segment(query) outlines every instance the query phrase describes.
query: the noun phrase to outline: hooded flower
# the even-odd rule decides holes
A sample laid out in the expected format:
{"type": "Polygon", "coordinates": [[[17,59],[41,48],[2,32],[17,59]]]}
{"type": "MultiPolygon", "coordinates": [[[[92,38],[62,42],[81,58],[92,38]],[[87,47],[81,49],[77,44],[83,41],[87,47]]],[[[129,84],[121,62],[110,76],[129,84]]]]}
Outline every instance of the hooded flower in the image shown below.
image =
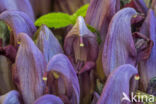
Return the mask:
{"type": "Polygon", "coordinates": [[[37,99],[34,103],[35,104],[64,104],[60,98],[56,96],[48,94],[46,95],[45,95],[37,99]]]}
{"type": "MultiPolygon", "coordinates": [[[[103,91],[97,103],[98,104],[122,104],[123,101],[124,102],[124,99],[121,99],[124,97],[123,94],[127,94],[125,95],[129,96],[130,82],[131,79],[133,75],[137,74],[137,69],[131,65],[127,64],[123,65],[122,65],[117,68],[112,72],[111,73],[108,78],[106,83],[103,89],[103,91]]],[[[123,103],[124,104],[126,103],[123,103]]]]}
{"type": "Polygon", "coordinates": [[[99,30],[101,37],[102,40],[106,40],[105,39],[108,29],[109,24],[113,16],[120,8],[120,0],[91,0],[90,5],[87,11],[86,19],[87,23],[96,28],[98,32],[99,30]]]}
{"type": "Polygon", "coordinates": [[[38,39],[36,39],[36,43],[38,47],[42,52],[47,62],[49,62],[50,59],[55,55],[59,53],[63,53],[63,50],[59,42],[52,32],[51,31],[46,25],[42,25],[36,33],[36,36],[34,36],[38,39]]]}
{"type": "Polygon", "coordinates": [[[81,17],[78,17],[76,24],[74,26],[69,32],[65,38],[64,47],[65,52],[74,65],[77,72],[85,72],[86,70],[90,70],[91,68],[95,66],[95,62],[97,57],[98,51],[98,45],[96,40],[96,36],[91,32],[90,32],[85,23],[84,19],[80,16],[81,17]]]}
{"type": "Polygon", "coordinates": [[[109,30],[107,35],[104,47],[102,59],[104,72],[106,75],[107,76],[116,68],[121,65],[129,63],[128,64],[136,65],[136,55],[137,55],[134,42],[133,39],[131,29],[131,20],[132,16],[136,15],[136,11],[134,9],[130,8],[125,8],[121,10],[116,14],[115,14],[109,26],[109,30]]]}
{"type": "Polygon", "coordinates": [[[80,97],[80,93],[79,82],[75,71],[74,70],[73,66],[72,65],[66,56],[62,54],[58,54],[54,56],[53,56],[49,63],[48,62],[47,71],[48,71],[47,78],[47,86],[49,90],[49,93],[54,94],[58,96],[62,96],[64,97],[62,98],[67,97],[71,104],[79,104],[80,97]]]}
{"type": "Polygon", "coordinates": [[[15,10],[25,12],[31,19],[32,20],[34,21],[35,20],[33,10],[32,8],[29,0],[1,0],[0,3],[0,13],[1,13],[6,10],[15,10]]]}
{"type": "Polygon", "coordinates": [[[10,35],[10,42],[14,45],[18,44],[17,43],[17,34],[19,34],[21,32],[27,33],[31,38],[32,36],[36,30],[36,28],[33,23],[33,22],[28,15],[23,12],[19,11],[4,11],[4,12],[0,14],[0,20],[5,22],[9,27],[11,32],[10,35]]]}
{"type": "Polygon", "coordinates": [[[18,88],[21,93],[23,98],[24,104],[32,104],[38,97],[42,96],[44,91],[45,85],[43,80],[42,79],[44,73],[46,68],[46,64],[43,56],[39,49],[38,49],[34,43],[28,35],[24,33],[20,33],[17,38],[20,44],[17,54],[16,60],[15,62],[16,68],[13,72],[14,76],[14,80],[16,81],[16,84],[18,88]]]}
{"type": "Polygon", "coordinates": [[[21,104],[20,101],[20,95],[17,91],[13,90],[9,92],[4,95],[0,96],[0,104],[21,104]]]}
{"type": "Polygon", "coordinates": [[[148,89],[147,88],[148,82],[149,84],[150,79],[156,76],[156,72],[155,67],[156,69],[156,59],[155,61],[156,57],[156,34],[155,36],[156,32],[156,26],[155,21],[156,23],[156,18],[152,9],[151,8],[148,12],[148,14],[145,21],[144,22],[141,28],[140,32],[153,41],[154,45],[152,49],[152,51],[150,55],[149,59],[141,61],[139,67],[139,71],[141,76],[141,80],[143,87],[144,90],[148,89]]]}

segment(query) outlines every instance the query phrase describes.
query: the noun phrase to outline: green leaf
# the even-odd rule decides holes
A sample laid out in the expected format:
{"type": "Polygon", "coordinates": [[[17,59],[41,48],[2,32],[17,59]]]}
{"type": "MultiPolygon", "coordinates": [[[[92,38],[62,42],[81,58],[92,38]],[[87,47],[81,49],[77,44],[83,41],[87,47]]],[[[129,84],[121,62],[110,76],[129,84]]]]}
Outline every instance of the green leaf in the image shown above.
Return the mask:
{"type": "Polygon", "coordinates": [[[65,27],[71,24],[73,24],[73,22],[70,15],[63,13],[51,13],[44,15],[40,17],[40,18],[36,20],[35,25],[38,26],[42,26],[40,25],[44,24],[51,28],[60,28],[65,27]]]}
{"type": "Polygon", "coordinates": [[[72,15],[72,19],[75,24],[76,20],[78,17],[79,16],[85,17],[87,12],[87,10],[89,6],[89,4],[85,4],[85,5],[81,7],[72,15]]]}
{"type": "Polygon", "coordinates": [[[9,35],[11,30],[9,30],[9,26],[2,21],[0,21],[0,38],[3,40],[2,43],[3,41],[2,45],[4,46],[9,44],[10,36],[11,35],[9,35]]]}
{"type": "Polygon", "coordinates": [[[86,15],[86,14],[89,4],[87,4],[81,7],[72,15],[71,15],[64,13],[58,12],[60,13],[51,13],[41,16],[40,18],[36,20],[35,25],[38,26],[42,26],[40,25],[45,24],[47,27],[52,28],[56,28],[54,29],[61,28],[62,28],[72,24],[74,25],[78,16],[82,16],[85,17],[86,15]]]}

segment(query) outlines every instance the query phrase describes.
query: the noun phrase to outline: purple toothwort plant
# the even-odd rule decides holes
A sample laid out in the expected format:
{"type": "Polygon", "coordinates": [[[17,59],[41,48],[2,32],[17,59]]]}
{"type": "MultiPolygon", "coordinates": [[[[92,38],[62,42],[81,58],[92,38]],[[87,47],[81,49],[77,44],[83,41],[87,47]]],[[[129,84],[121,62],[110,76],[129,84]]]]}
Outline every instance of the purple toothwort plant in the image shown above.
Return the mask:
{"type": "MultiPolygon", "coordinates": [[[[64,13],[50,13],[43,18],[42,17],[36,21],[34,26],[34,17],[33,10],[29,1],[30,0],[0,0],[0,104],[133,104],[133,99],[130,94],[136,94],[143,91],[143,93],[134,98],[136,104],[144,94],[152,96],[156,94],[155,88],[156,78],[156,70],[155,72],[156,64],[156,50],[156,17],[154,13],[155,10],[156,0],[152,0],[151,2],[146,2],[142,0],[90,0],[89,9],[87,4],[76,11],[72,16],[64,13]],[[55,36],[56,28],[69,25],[66,36],[63,35],[55,36]],[[37,29],[35,26],[41,26],[37,29]],[[52,29],[47,27],[55,27],[52,29]],[[146,3],[149,3],[147,8],[146,3]],[[58,43],[61,41],[62,44],[58,43]]],[[[79,1],[72,1],[76,4],[71,4],[70,0],[64,1],[60,0],[56,1],[60,4],[73,5],[66,10],[73,10],[73,8],[79,1]]],[[[144,100],[138,104],[143,104],[144,100]]],[[[80,0],[84,2],[89,0],[80,0]]],[[[66,28],[60,29],[65,31],[66,28]]],[[[57,4],[52,0],[53,4],[57,4]]],[[[57,30],[62,33],[64,32],[57,30]]]]}

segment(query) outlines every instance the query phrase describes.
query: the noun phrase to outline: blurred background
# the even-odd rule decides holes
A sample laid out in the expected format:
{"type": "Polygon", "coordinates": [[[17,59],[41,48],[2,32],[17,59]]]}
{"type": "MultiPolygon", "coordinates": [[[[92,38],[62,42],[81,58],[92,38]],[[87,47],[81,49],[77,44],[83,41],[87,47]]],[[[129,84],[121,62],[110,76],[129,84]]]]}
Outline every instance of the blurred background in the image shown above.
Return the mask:
{"type": "Polygon", "coordinates": [[[87,3],[89,3],[90,0],[30,0],[32,4],[36,18],[37,18],[44,14],[51,12],[63,12],[71,14],[73,13],[79,8],[83,5],[87,3]]]}

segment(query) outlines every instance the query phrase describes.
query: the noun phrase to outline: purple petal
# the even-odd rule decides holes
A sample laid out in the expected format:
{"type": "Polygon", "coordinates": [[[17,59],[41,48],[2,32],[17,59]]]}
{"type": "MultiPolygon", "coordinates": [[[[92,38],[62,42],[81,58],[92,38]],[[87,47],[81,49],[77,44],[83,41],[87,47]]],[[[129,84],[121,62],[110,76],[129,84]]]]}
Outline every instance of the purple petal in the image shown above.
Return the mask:
{"type": "Polygon", "coordinates": [[[17,91],[13,90],[9,92],[4,95],[0,96],[0,104],[21,104],[20,101],[20,95],[17,91]]]}
{"type": "Polygon", "coordinates": [[[48,94],[46,95],[45,95],[37,99],[34,103],[35,104],[64,104],[60,98],[56,96],[48,94]]]}
{"type": "Polygon", "coordinates": [[[21,93],[23,98],[24,103],[27,104],[31,104],[39,97],[43,95],[45,85],[43,80],[42,79],[44,73],[46,68],[46,63],[42,54],[28,35],[24,33],[20,33],[17,38],[20,43],[20,45],[18,50],[15,64],[16,66],[16,71],[13,72],[16,72],[13,78],[18,80],[17,85],[17,86],[21,93]]]}
{"type": "Polygon", "coordinates": [[[17,44],[16,37],[17,39],[17,34],[19,34],[21,32],[27,33],[31,38],[36,30],[36,28],[33,23],[33,22],[24,12],[16,11],[4,11],[4,12],[0,14],[0,20],[4,21],[11,29],[11,37],[10,35],[11,39],[11,43],[15,44],[13,45],[17,44]]]}
{"type": "Polygon", "coordinates": [[[0,13],[1,13],[6,10],[15,10],[24,12],[28,15],[29,15],[30,18],[34,21],[35,20],[34,17],[33,9],[32,8],[29,0],[1,0],[0,3],[0,13]]]}
{"type": "Polygon", "coordinates": [[[91,0],[90,5],[87,12],[86,19],[87,23],[96,28],[98,32],[99,30],[101,37],[102,40],[106,40],[105,39],[108,29],[109,24],[113,16],[120,8],[120,0],[91,0]]]}
{"type": "Polygon", "coordinates": [[[108,78],[104,88],[103,89],[102,95],[101,95],[100,99],[99,99],[97,104],[120,104],[122,103],[121,100],[123,96],[122,94],[125,93],[128,97],[129,95],[130,83],[130,79],[131,79],[133,75],[137,74],[137,69],[131,65],[127,64],[120,66],[111,73],[108,78]]]}
{"type": "Polygon", "coordinates": [[[152,51],[148,60],[143,60],[145,61],[140,62],[140,66],[139,68],[141,76],[141,81],[143,85],[144,90],[146,90],[148,85],[148,81],[149,82],[151,78],[155,77],[156,73],[156,69],[155,71],[156,65],[156,59],[155,61],[156,57],[156,34],[155,36],[156,32],[156,26],[155,21],[156,23],[156,18],[152,9],[151,8],[148,12],[148,14],[145,21],[144,22],[141,28],[140,32],[144,34],[150,39],[154,42],[154,47],[153,45],[152,51]]]}
{"type": "Polygon", "coordinates": [[[124,64],[130,64],[135,65],[136,63],[136,51],[135,46],[132,35],[131,28],[131,19],[136,13],[136,11],[134,9],[130,8],[125,8],[121,10],[116,14],[115,14],[110,24],[108,33],[106,39],[103,52],[102,60],[104,73],[105,73],[107,77],[112,71],[113,70],[117,67],[124,64]]]}
{"type": "MultiPolygon", "coordinates": [[[[61,94],[65,94],[61,92],[65,92],[60,90],[63,90],[64,89],[63,86],[66,86],[65,90],[66,89],[67,91],[67,97],[69,92],[70,97],[71,96],[69,100],[70,100],[71,104],[79,104],[80,94],[79,82],[75,71],[72,65],[66,56],[62,54],[58,54],[54,56],[53,56],[49,63],[48,62],[47,70],[49,73],[52,72],[58,73],[60,77],[64,78],[63,80],[62,78],[63,82],[61,80],[60,80],[59,79],[58,77],[58,83],[59,83],[59,81],[60,81],[63,83],[60,83],[61,86],[59,86],[59,84],[58,85],[59,91],[60,92],[59,95],[61,94]]],[[[49,83],[49,86],[47,87],[54,87],[54,83],[49,83]]],[[[51,80],[53,79],[49,79],[47,80],[51,80]]],[[[52,91],[51,93],[53,93],[52,91]]]]}
{"type": "Polygon", "coordinates": [[[42,25],[39,30],[38,30],[36,34],[37,38],[36,41],[37,45],[42,52],[47,62],[49,62],[50,59],[55,55],[59,53],[63,53],[63,50],[59,42],[52,32],[51,31],[46,25],[42,25]]]}

